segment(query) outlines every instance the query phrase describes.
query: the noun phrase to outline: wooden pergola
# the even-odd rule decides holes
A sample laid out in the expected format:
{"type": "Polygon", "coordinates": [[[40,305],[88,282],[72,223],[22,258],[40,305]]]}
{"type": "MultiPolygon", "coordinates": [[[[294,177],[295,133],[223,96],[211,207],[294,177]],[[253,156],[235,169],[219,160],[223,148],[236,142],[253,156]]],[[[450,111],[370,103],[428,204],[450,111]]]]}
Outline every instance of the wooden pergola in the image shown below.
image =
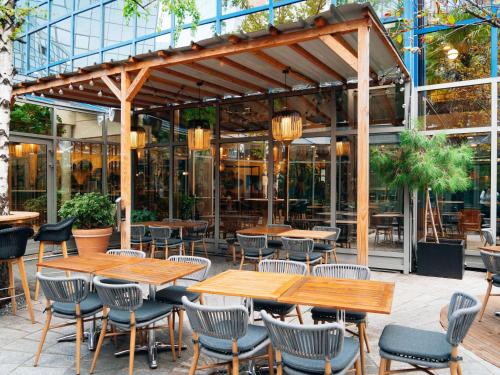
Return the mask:
{"type": "Polygon", "coordinates": [[[125,217],[121,229],[122,248],[130,245],[131,203],[131,157],[130,146],[131,112],[133,108],[138,109],[161,107],[198,101],[198,82],[203,80],[202,99],[222,99],[230,97],[244,97],[277,90],[294,90],[298,88],[331,85],[357,85],[357,238],[358,260],[360,264],[368,264],[369,176],[369,87],[380,82],[408,80],[409,74],[394,46],[370,5],[350,4],[332,8],[327,12],[308,20],[287,24],[248,34],[233,34],[191,43],[188,47],[157,51],[131,57],[126,60],[95,65],[67,74],[59,74],[15,85],[12,97],[31,94],[112,107],[121,108],[121,196],[125,217]],[[285,86],[282,79],[284,69],[289,69],[289,78],[285,86]]]}

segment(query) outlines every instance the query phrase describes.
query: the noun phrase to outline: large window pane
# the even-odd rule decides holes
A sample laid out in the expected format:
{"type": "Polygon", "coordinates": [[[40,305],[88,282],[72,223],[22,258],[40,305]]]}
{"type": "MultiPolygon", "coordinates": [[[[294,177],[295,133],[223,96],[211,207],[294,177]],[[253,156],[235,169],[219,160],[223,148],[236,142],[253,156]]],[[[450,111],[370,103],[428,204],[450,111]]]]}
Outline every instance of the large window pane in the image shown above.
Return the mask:
{"type": "Polygon", "coordinates": [[[100,35],[101,25],[100,8],[95,8],[77,15],[75,17],[74,53],[76,55],[99,49],[100,45],[100,35]]]}
{"type": "Polygon", "coordinates": [[[196,219],[200,219],[208,222],[209,226],[208,235],[213,238],[215,222],[214,175],[214,160],[215,150],[213,146],[210,150],[204,151],[195,151],[191,153],[190,166],[190,175],[191,193],[195,200],[194,205],[194,214],[196,219]]]}
{"type": "Polygon", "coordinates": [[[268,101],[266,100],[259,101],[252,101],[221,105],[221,111],[220,128],[221,138],[232,138],[256,136],[265,136],[268,132],[270,121],[270,115],[268,101]]]}
{"type": "Polygon", "coordinates": [[[103,137],[103,127],[105,119],[104,114],[99,114],[66,110],[58,108],[54,110],[58,120],[57,129],[58,135],[65,138],[79,139],[83,139],[91,141],[102,141],[103,137]]]}
{"type": "Polygon", "coordinates": [[[47,64],[47,47],[47,29],[45,28],[29,35],[29,59],[28,61],[29,65],[29,69],[35,69],[43,66],[47,64]]]}
{"type": "Polygon", "coordinates": [[[51,34],[50,57],[50,62],[53,62],[68,58],[72,55],[71,46],[71,19],[69,18],[59,22],[51,26],[51,34]]]}
{"type": "Polygon", "coordinates": [[[73,7],[73,0],[51,0],[51,19],[54,20],[60,17],[64,16],[68,14],[72,11],[73,7]]]}
{"type": "Polygon", "coordinates": [[[255,13],[251,14],[228,19],[221,21],[221,26],[222,34],[234,33],[241,32],[250,32],[259,30],[266,29],[269,22],[269,11],[262,11],[255,13]]]}
{"type": "Polygon", "coordinates": [[[212,132],[215,127],[216,113],[215,107],[211,106],[206,106],[206,107],[183,109],[174,111],[174,141],[187,141],[187,131],[190,120],[203,119],[208,121],[212,130],[212,132]]]}
{"type": "Polygon", "coordinates": [[[127,59],[128,57],[132,55],[132,45],[128,45],[116,48],[104,52],[103,55],[103,61],[118,61],[127,59]]]}
{"type": "MultiPolygon", "coordinates": [[[[163,29],[162,26],[166,26],[162,23],[164,22],[163,18],[170,20],[170,17],[162,12],[160,8],[161,6],[157,1],[153,1],[145,7],[145,11],[137,17],[136,25],[137,32],[137,36],[141,36],[151,34],[163,29]]],[[[170,26],[170,21],[167,28],[170,26]]]]}
{"type": "Polygon", "coordinates": [[[187,146],[176,146],[174,149],[174,169],[173,174],[174,216],[176,218],[191,219],[194,215],[194,206],[187,204],[190,202],[189,195],[189,183],[188,160],[188,156],[189,154],[187,146]]]}
{"type": "Polygon", "coordinates": [[[107,193],[110,198],[114,201],[121,196],[120,185],[120,164],[120,143],[108,143],[107,156],[107,193]]]}
{"type": "Polygon", "coordinates": [[[189,28],[183,29],[180,34],[176,44],[177,47],[190,45],[191,41],[197,41],[207,39],[213,37],[215,34],[215,23],[211,23],[198,26],[194,32],[189,28]]]}
{"type": "Polygon", "coordinates": [[[123,15],[123,9],[124,5],[123,0],[118,0],[104,6],[104,46],[110,46],[133,38],[133,28],[132,23],[126,20],[123,15]]]}
{"type": "MultiPolygon", "coordinates": [[[[138,116],[138,125],[142,127],[146,130],[146,140],[148,144],[164,143],[168,143],[170,140],[171,129],[170,118],[170,111],[151,114],[142,114],[138,116]]],[[[119,132],[119,126],[118,129],[119,132]]]]}
{"type": "MultiPolygon", "coordinates": [[[[48,19],[48,3],[38,6],[35,10],[35,11],[30,13],[28,17],[29,30],[30,29],[32,30],[46,24],[48,19]]],[[[36,6],[36,3],[32,3],[34,4],[30,4],[30,6],[36,6]]]]}
{"type": "Polygon", "coordinates": [[[286,23],[293,22],[313,16],[325,11],[329,9],[331,2],[330,0],[308,0],[276,8],[275,7],[274,14],[274,25],[277,25],[286,23]]]}

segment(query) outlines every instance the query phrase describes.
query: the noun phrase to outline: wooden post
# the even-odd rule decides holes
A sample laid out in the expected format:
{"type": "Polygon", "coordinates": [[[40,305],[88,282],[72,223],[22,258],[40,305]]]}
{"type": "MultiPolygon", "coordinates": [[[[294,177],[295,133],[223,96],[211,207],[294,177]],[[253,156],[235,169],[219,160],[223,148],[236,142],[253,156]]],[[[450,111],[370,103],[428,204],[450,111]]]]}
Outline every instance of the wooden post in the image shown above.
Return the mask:
{"type": "Polygon", "coordinates": [[[125,71],[121,71],[121,129],[120,142],[121,146],[120,155],[120,177],[121,201],[122,207],[125,211],[125,219],[121,224],[121,248],[130,248],[131,205],[131,198],[132,194],[131,190],[132,186],[131,173],[131,145],[130,141],[131,119],[131,100],[127,98],[127,92],[130,85],[130,75],[125,71]]]}
{"type": "Polygon", "coordinates": [[[368,265],[368,236],[369,214],[369,90],[370,54],[369,49],[370,45],[369,40],[370,24],[358,27],[358,56],[357,65],[358,69],[357,132],[357,234],[357,264],[368,265]]]}

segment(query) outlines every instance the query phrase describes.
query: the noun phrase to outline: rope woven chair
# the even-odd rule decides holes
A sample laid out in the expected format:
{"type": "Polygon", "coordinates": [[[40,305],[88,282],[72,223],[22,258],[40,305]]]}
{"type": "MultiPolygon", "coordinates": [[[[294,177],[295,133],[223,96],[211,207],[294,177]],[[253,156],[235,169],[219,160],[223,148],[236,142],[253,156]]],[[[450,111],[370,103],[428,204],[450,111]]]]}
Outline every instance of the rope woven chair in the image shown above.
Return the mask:
{"type": "Polygon", "coordinates": [[[296,325],[276,320],[268,313],[261,311],[262,318],[269,335],[275,354],[277,365],[277,374],[281,374],[302,375],[310,374],[341,375],[346,373],[354,367],[357,375],[361,375],[360,362],[358,356],[358,340],[353,337],[344,337],[344,327],[338,323],[331,323],[318,326],[296,325]]]}
{"type": "Polygon", "coordinates": [[[208,226],[208,221],[196,221],[196,226],[187,228],[187,232],[186,236],[182,239],[188,244],[191,250],[191,256],[194,256],[194,253],[196,244],[201,244],[204,250],[205,256],[208,258],[207,246],[205,240],[207,232],[208,226]]]}
{"type": "Polygon", "coordinates": [[[314,252],[314,241],[311,239],[300,239],[294,238],[282,237],[283,247],[286,252],[286,259],[294,261],[303,262],[307,264],[308,271],[311,264],[314,264],[322,261],[324,255],[320,252],[314,252]]]}
{"type": "Polygon", "coordinates": [[[0,266],[5,262],[8,270],[8,287],[0,290],[8,290],[9,297],[0,298],[0,301],[6,299],[10,299],[14,316],[17,312],[16,293],[15,289],[14,266],[16,264],[18,268],[21,281],[26,302],[32,323],[34,324],[35,320],[27,277],[23,257],[26,251],[27,241],[33,234],[33,230],[28,227],[17,227],[13,228],[8,228],[0,230],[0,266]]]}
{"type": "MultiPolygon", "coordinates": [[[[342,279],[363,280],[369,280],[371,273],[369,267],[353,264],[322,264],[314,267],[312,273],[313,276],[342,279]]],[[[345,311],[345,319],[346,323],[355,324],[357,328],[357,333],[348,331],[359,337],[360,348],[360,360],[362,371],[365,372],[365,346],[367,352],[370,353],[370,349],[366,327],[366,312],[350,311],[345,311]]],[[[340,313],[337,309],[314,307],[311,310],[312,317],[315,325],[319,322],[333,322],[337,321],[340,313]]]]}
{"type": "MultiPolygon", "coordinates": [[[[33,239],[39,242],[38,263],[42,263],[45,251],[45,245],[53,244],[54,245],[60,245],[62,253],[64,257],[68,257],[67,242],[71,238],[73,224],[77,218],[68,218],[66,219],[54,224],[47,223],[40,226],[39,230],[35,235],[33,239]]],[[[38,301],[40,288],[39,281],[36,279],[35,284],[34,300],[38,301]]],[[[41,272],[41,267],[37,265],[37,272],[41,272]]]]}
{"type": "Polygon", "coordinates": [[[172,228],[165,226],[149,226],[149,230],[151,235],[152,240],[151,251],[151,258],[155,258],[155,251],[159,248],[165,250],[165,259],[167,259],[169,255],[168,253],[170,248],[179,248],[179,255],[182,255],[183,251],[183,243],[182,239],[178,238],[172,238],[172,234],[173,232],[172,228]]]}
{"type": "Polygon", "coordinates": [[[243,306],[225,307],[211,307],[192,303],[185,297],[181,298],[192,329],[194,348],[193,360],[189,374],[194,375],[197,369],[218,367],[224,364],[228,366],[229,372],[235,375],[239,374],[240,361],[254,359],[262,354],[266,349],[269,363],[270,374],[274,374],[272,348],[265,327],[248,324],[248,312],[243,306]],[[210,364],[198,367],[200,352],[208,356],[224,362],[210,364]]]}
{"type": "Polygon", "coordinates": [[[47,315],[33,366],[37,367],[40,356],[47,334],[50,329],[59,328],[70,325],[76,324],[76,347],[75,351],[76,369],[76,374],[80,374],[80,365],[82,334],[83,336],[85,318],[94,316],[102,310],[103,306],[101,301],[96,293],[89,293],[89,283],[87,279],[83,277],[50,277],[37,273],[36,277],[39,281],[44,294],[47,300],[46,309],[47,315]],[[52,316],[75,321],[70,323],[59,324],[51,326],[52,316]]]}
{"type": "Polygon", "coordinates": [[[268,259],[275,256],[275,249],[268,248],[267,243],[267,236],[260,236],[244,235],[237,233],[237,237],[241,250],[241,260],[239,269],[241,270],[245,264],[245,260],[251,260],[254,264],[257,270],[257,264],[264,259],[268,259]]]}
{"type": "Polygon", "coordinates": [[[483,228],[482,230],[481,228],[481,233],[484,240],[484,244],[485,246],[488,245],[490,246],[495,245],[495,241],[493,237],[493,233],[491,228],[483,228]]]}
{"type": "Polygon", "coordinates": [[[145,245],[150,245],[152,241],[151,237],[146,235],[147,230],[145,225],[137,224],[133,225],[131,225],[131,245],[139,245],[139,250],[143,252],[144,246],[145,245]]]}
{"type": "Polygon", "coordinates": [[[142,251],[129,249],[111,249],[106,252],[106,254],[110,255],[131,257],[142,258],[142,259],[146,257],[146,253],[142,251]]]}
{"type": "MultiPolygon", "coordinates": [[[[283,242],[278,238],[274,238],[276,239],[268,239],[267,243],[269,248],[273,248],[276,249],[277,253],[277,257],[279,258],[279,254],[280,248],[281,250],[283,246],[283,242]]],[[[286,230],[291,230],[292,226],[288,224],[268,224],[267,226],[271,228],[281,228],[285,231],[286,230]]]]}
{"type": "MultiPolygon", "coordinates": [[[[185,296],[192,302],[200,301],[200,303],[203,303],[203,296],[199,293],[187,291],[187,287],[183,285],[178,285],[174,284],[156,292],[156,300],[165,303],[174,305],[173,312],[178,314],[179,319],[178,338],[179,355],[180,357],[183,339],[183,331],[184,311],[182,301],[182,297],[185,296]]],[[[205,280],[209,273],[211,266],[211,261],[207,258],[192,256],[172,256],[168,258],[169,261],[195,264],[199,264],[205,266],[203,269],[179,279],[180,280],[199,282],[205,280]]]]}
{"type": "Polygon", "coordinates": [[[146,329],[154,323],[168,317],[170,342],[174,362],[176,357],[172,316],[173,307],[170,305],[148,300],[143,300],[143,295],[140,286],[136,284],[106,284],[101,277],[95,277],[93,282],[99,296],[103,304],[103,320],[98,342],[91,366],[90,373],[94,372],[105,336],[110,336],[115,334],[106,335],[108,323],[123,330],[130,331],[129,375],[133,375],[136,336],[137,330],[146,329]]]}
{"type": "Polygon", "coordinates": [[[392,361],[396,361],[406,363],[414,367],[407,370],[398,370],[398,372],[409,371],[415,371],[415,368],[430,373],[430,369],[450,368],[451,375],[458,375],[462,373],[460,363],[462,359],[458,355],[458,347],[465,337],[476,316],[480,309],[480,304],[478,300],[468,294],[456,291],[452,296],[448,309],[448,328],[446,333],[423,330],[391,324],[385,327],[379,341],[379,347],[381,359],[379,369],[379,375],[391,374],[390,365],[392,361]]]}
{"type": "Polygon", "coordinates": [[[333,256],[335,263],[338,263],[337,255],[336,250],[336,243],[341,233],[341,229],[337,227],[329,226],[315,226],[311,229],[314,231],[323,231],[332,232],[332,236],[331,239],[327,240],[322,243],[314,243],[314,251],[322,251],[324,255],[324,263],[328,263],[329,259],[329,254],[333,254],[333,256]]]}
{"type": "MultiPolygon", "coordinates": [[[[283,321],[295,308],[300,324],[303,324],[302,314],[298,305],[288,304],[270,300],[254,299],[253,301],[254,307],[254,311],[259,311],[264,310],[273,316],[278,317],[283,321]]],[[[282,260],[264,260],[259,263],[258,268],[259,272],[266,272],[288,274],[294,274],[303,276],[307,274],[307,267],[305,263],[282,260]]]]}
{"type": "Polygon", "coordinates": [[[484,264],[487,271],[487,275],[486,279],[488,284],[487,289],[485,296],[483,300],[482,307],[479,316],[479,321],[482,321],[483,316],[490,296],[499,296],[500,294],[492,294],[491,292],[493,286],[500,287],[500,253],[497,253],[485,251],[481,251],[480,253],[484,264]]]}

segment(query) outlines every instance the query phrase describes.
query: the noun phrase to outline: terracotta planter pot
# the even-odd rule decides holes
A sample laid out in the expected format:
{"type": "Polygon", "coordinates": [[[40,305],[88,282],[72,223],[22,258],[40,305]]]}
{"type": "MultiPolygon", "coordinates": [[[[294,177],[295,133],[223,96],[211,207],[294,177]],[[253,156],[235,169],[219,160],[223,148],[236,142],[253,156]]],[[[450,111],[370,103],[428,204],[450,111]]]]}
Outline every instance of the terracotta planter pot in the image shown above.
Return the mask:
{"type": "Polygon", "coordinates": [[[99,253],[105,253],[107,249],[112,232],[112,228],[110,226],[109,228],[89,229],[73,229],[72,232],[73,236],[74,236],[79,255],[85,255],[99,253]]]}

